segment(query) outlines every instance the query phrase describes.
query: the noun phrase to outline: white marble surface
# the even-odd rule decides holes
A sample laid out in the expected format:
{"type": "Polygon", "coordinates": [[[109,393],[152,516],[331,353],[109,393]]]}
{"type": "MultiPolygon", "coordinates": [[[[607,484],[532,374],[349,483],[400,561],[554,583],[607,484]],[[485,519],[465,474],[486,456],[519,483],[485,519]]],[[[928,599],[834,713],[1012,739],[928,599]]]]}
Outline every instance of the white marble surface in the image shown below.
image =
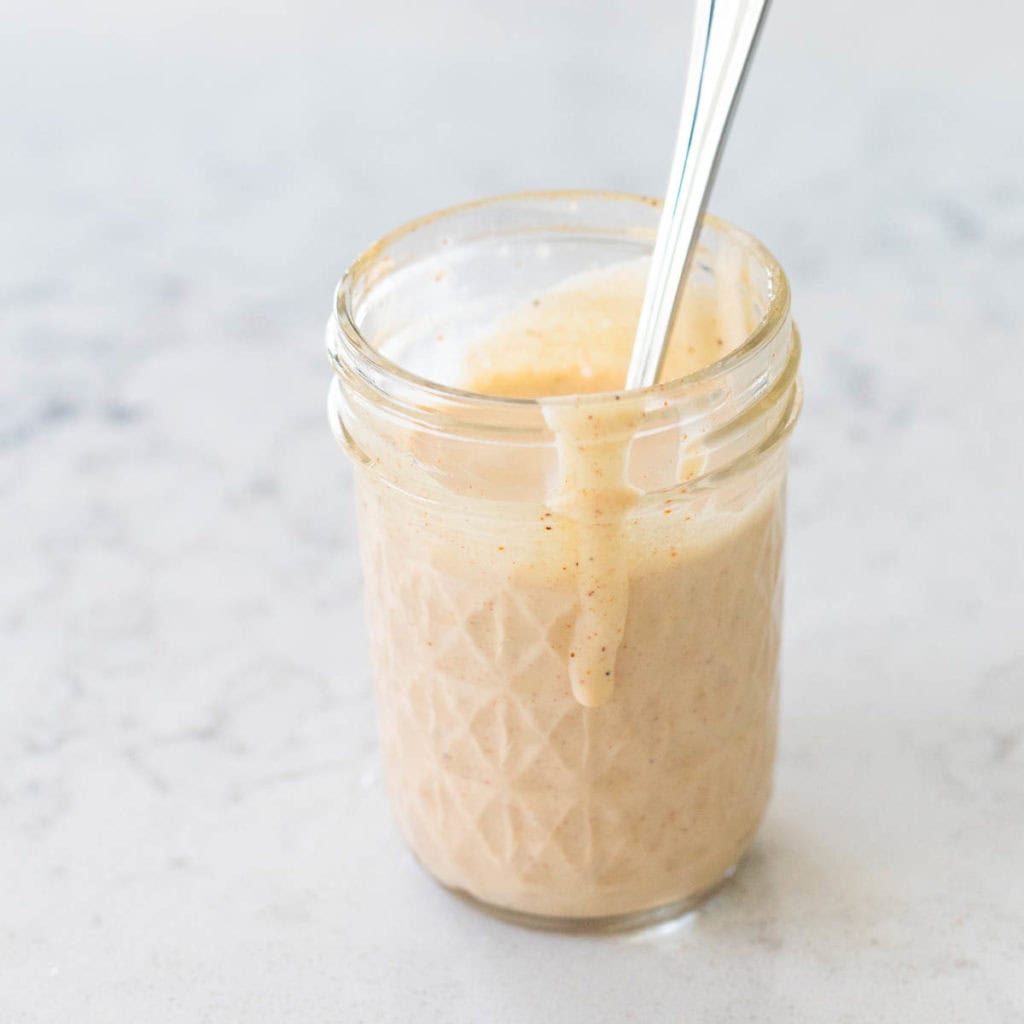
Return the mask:
{"type": "Polygon", "coordinates": [[[761,234],[790,270],[806,347],[806,409],[793,448],[783,730],[775,801],[754,854],[734,883],[680,927],[618,940],[534,935],[481,917],[432,886],[400,845],[381,790],[346,467],[325,426],[322,327],[334,278],[371,238],[412,215],[470,196],[543,185],[660,190],[671,145],[689,11],[666,1],[552,4],[300,2],[235,11],[225,3],[52,2],[6,7],[0,46],[0,225],[0,1022],[447,1022],[1009,1022],[1024,1019],[1024,482],[1020,447],[1024,422],[1024,162],[1018,46],[1024,15],[997,0],[923,5],[778,3],[712,205],[761,234]]]}

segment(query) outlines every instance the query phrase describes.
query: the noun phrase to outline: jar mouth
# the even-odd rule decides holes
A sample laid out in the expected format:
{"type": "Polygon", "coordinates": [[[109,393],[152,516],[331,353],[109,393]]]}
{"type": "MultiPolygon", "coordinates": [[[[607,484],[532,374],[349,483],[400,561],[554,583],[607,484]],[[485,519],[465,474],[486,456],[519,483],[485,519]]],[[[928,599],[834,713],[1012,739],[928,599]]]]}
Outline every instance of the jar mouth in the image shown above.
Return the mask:
{"type": "MultiPolygon", "coordinates": [[[[555,396],[509,397],[473,391],[436,381],[401,366],[373,345],[357,324],[355,287],[372,288],[387,267],[389,250],[421,230],[458,215],[503,205],[530,202],[555,206],[591,202],[660,209],[662,200],[631,193],[595,190],[549,190],[512,193],[457,204],[408,222],[374,242],[351,264],[335,290],[333,314],[327,330],[327,352],[335,372],[344,380],[354,374],[362,383],[384,396],[388,404],[406,405],[422,416],[432,406],[450,410],[455,406],[476,418],[496,421],[506,430],[512,420],[551,405],[601,406],[627,397],[643,401],[648,395],[660,403],[684,400],[688,392],[758,356],[774,339],[787,322],[790,312],[790,288],[779,262],[761,242],[744,230],[709,213],[704,216],[704,226],[729,239],[740,251],[749,256],[764,270],[767,281],[767,301],[762,317],[746,337],[718,359],[686,375],[642,388],[555,396]]],[[[654,244],[655,229],[633,227],[629,234],[654,244]]],[[[564,231],[587,234],[586,225],[565,223],[564,231]]]]}

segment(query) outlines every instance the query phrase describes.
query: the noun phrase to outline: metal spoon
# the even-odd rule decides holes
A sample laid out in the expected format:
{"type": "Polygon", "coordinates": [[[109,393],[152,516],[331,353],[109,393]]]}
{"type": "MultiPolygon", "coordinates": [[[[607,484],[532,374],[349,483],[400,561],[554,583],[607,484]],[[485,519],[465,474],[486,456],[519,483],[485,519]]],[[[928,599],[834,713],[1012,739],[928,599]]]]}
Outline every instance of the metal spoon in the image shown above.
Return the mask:
{"type": "Polygon", "coordinates": [[[626,380],[627,390],[654,385],[660,372],[719,157],[732,116],[770,0],[697,0],[694,32],[679,132],[665,202],[659,223],[648,280],[626,380]]]}

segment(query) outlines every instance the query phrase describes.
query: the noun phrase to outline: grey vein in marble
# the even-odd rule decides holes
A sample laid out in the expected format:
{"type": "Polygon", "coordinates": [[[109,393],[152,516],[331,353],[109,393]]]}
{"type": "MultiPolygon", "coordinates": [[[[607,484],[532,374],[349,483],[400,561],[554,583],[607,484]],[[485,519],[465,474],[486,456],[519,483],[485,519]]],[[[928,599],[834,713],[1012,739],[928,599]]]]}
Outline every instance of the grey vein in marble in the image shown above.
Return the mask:
{"type": "Polygon", "coordinates": [[[7,15],[0,53],[5,159],[0,164],[0,510],[0,1023],[116,1021],[571,1022],[1014,1022],[1024,1016],[1024,472],[1018,450],[1024,427],[1024,145],[1018,114],[1020,12],[983,0],[967,24],[960,4],[936,3],[924,20],[908,5],[776,5],[711,205],[761,235],[789,270],[805,346],[806,408],[793,444],[782,735],[776,795],[754,853],[733,883],[684,923],[628,938],[583,940],[531,934],[485,919],[434,887],[403,849],[389,817],[376,747],[348,470],[325,428],[322,329],[334,281],[359,248],[408,217],[472,196],[530,187],[601,187],[660,193],[671,144],[688,13],[664,2],[498,6],[443,0],[428,9],[388,0],[367,10],[312,1],[231,11],[166,4],[79,6],[57,1],[7,15]]]}

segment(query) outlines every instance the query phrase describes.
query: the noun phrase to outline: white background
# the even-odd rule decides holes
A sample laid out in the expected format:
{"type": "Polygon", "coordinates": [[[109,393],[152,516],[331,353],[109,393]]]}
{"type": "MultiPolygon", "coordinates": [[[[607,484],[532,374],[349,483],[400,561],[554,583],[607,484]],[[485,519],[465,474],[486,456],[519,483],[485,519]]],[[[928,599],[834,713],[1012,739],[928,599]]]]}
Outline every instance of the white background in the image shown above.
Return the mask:
{"type": "Polygon", "coordinates": [[[994,0],[965,4],[776,2],[737,121],[711,208],[757,232],[788,268],[805,345],[806,407],[793,444],[782,742],[775,800],[752,858],[733,884],[684,924],[628,939],[571,939],[531,934],[485,919],[437,890],[403,850],[387,811],[375,741],[347,469],[325,426],[322,330],[334,281],[361,247],[407,218],[463,199],[520,188],[589,187],[660,193],[670,158],[688,44],[689,5],[660,1],[215,4],[185,3],[0,4],[0,1023],[68,1021],[619,1022],[745,1021],[1010,1022],[1024,1017],[1024,577],[1022,435],[1024,424],[1024,146],[1019,7],[994,0]]]}

